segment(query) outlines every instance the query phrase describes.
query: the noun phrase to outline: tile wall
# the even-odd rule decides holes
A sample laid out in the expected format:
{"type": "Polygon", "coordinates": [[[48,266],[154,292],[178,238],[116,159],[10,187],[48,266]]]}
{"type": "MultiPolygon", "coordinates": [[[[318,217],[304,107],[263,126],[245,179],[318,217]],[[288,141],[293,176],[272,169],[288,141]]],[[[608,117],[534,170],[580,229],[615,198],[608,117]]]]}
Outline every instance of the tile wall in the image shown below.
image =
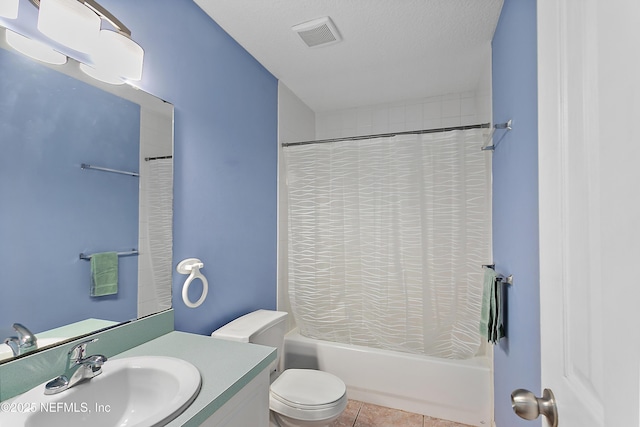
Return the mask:
{"type": "Polygon", "coordinates": [[[479,91],[448,94],[409,100],[393,103],[373,105],[316,113],[316,139],[325,139],[359,135],[366,135],[468,125],[490,122],[491,110],[490,96],[479,91]]]}

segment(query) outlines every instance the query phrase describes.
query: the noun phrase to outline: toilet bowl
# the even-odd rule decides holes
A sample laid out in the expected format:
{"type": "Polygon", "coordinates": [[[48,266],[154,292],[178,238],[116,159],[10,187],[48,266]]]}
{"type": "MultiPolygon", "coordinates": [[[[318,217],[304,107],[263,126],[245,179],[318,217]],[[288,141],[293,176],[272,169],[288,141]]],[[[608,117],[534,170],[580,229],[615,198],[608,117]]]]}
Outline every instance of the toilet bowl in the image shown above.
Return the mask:
{"type": "Polygon", "coordinates": [[[325,427],[340,416],[347,404],[346,387],[343,381],[334,375],[321,371],[306,369],[288,369],[272,382],[270,389],[269,405],[275,419],[280,427],[295,427],[304,426],[325,427]]]}
{"type": "Polygon", "coordinates": [[[322,371],[307,369],[290,369],[282,371],[280,367],[280,357],[283,353],[287,316],[286,312],[266,310],[257,310],[232,321],[213,332],[210,336],[223,339],[266,345],[277,348],[276,360],[271,367],[271,382],[269,394],[270,422],[272,427],[327,427],[342,414],[347,404],[346,384],[335,375],[322,371]]]}

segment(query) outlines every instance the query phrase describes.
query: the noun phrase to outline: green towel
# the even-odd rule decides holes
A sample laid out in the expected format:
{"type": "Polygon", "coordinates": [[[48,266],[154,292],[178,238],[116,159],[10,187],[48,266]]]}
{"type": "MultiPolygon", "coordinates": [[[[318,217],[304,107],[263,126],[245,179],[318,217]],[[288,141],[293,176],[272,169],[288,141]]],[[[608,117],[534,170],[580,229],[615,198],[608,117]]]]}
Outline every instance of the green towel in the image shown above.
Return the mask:
{"type": "Polygon", "coordinates": [[[116,252],[106,252],[104,253],[96,253],[91,256],[91,289],[90,296],[95,297],[117,294],[118,290],[118,256],[116,252]]]}
{"type": "Polygon", "coordinates": [[[495,345],[499,340],[505,336],[504,330],[503,319],[502,296],[503,281],[497,279],[494,284],[494,293],[493,293],[495,300],[494,317],[494,321],[493,326],[491,330],[492,335],[490,341],[495,345]]]}
{"type": "MultiPolygon", "coordinates": [[[[496,273],[494,269],[485,266],[484,271],[483,292],[482,299],[480,325],[480,332],[482,337],[490,339],[490,330],[491,326],[490,321],[491,308],[493,299],[492,296],[494,292],[496,279],[496,273]]],[[[492,324],[493,319],[491,319],[492,324]]]]}

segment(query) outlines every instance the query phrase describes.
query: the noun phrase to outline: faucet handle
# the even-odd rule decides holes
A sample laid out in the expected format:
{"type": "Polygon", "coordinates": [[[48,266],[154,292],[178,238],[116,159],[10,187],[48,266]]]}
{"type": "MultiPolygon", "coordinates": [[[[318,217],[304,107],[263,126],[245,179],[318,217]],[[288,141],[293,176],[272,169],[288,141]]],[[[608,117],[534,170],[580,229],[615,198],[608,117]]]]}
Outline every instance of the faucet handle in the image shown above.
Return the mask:
{"type": "Polygon", "coordinates": [[[18,335],[19,344],[24,347],[36,346],[37,340],[35,336],[27,327],[20,323],[15,323],[12,325],[18,335]]]}
{"type": "Polygon", "coordinates": [[[86,349],[87,345],[94,342],[98,341],[98,338],[93,338],[84,341],[72,347],[68,354],[69,361],[75,363],[79,363],[85,357],[86,349]]]}
{"type": "Polygon", "coordinates": [[[20,355],[20,350],[19,341],[18,337],[13,336],[15,337],[10,337],[6,338],[3,342],[11,348],[12,353],[14,357],[20,355]]]}

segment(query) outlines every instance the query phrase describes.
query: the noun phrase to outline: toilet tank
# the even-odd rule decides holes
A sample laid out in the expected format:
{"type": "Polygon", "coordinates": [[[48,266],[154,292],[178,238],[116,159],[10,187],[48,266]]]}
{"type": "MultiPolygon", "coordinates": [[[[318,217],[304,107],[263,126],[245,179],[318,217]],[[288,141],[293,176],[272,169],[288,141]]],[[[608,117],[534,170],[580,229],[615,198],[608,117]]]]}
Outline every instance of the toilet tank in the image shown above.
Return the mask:
{"type": "Polygon", "coordinates": [[[280,357],[283,353],[284,337],[287,331],[287,312],[267,310],[261,309],[242,316],[230,322],[213,332],[211,336],[217,338],[235,341],[253,343],[277,348],[277,358],[275,362],[272,366],[272,371],[280,367],[280,357]]]}

